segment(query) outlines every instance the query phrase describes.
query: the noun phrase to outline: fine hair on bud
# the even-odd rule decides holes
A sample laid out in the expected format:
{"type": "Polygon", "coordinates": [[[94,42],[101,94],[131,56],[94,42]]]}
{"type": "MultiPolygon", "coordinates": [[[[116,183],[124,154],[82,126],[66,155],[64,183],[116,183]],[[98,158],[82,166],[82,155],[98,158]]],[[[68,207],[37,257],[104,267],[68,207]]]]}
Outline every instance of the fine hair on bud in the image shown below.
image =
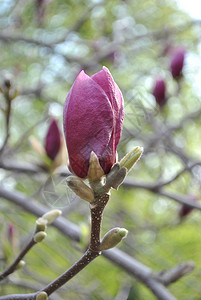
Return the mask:
{"type": "Polygon", "coordinates": [[[61,210],[55,209],[56,210],[52,210],[44,214],[41,218],[45,220],[47,220],[47,225],[49,225],[54,221],[62,214],[61,210]]]}

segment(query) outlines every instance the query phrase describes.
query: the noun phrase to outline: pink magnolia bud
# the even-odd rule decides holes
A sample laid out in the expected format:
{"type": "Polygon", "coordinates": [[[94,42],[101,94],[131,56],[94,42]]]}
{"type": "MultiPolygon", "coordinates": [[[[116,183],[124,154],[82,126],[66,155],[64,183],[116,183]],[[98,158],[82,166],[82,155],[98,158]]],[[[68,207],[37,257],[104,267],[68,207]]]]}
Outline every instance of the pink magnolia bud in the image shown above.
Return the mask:
{"type": "Polygon", "coordinates": [[[184,63],[185,53],[185,49],[180,47],[175,49],[174,49],[172,53],[171,66],[170,64],[171,73],[173,77],[174,78],[175,78],[181,75],[184,63]]]}
{"type": "Polygon", "coordinates": [[[45,148],[47,156],[52,160],[54,160],[59,151],[61,143],[61,134],[56,120],[54,119],[52,119],[49,127],[47,133],[45,140],[45,148]]]}
{"type": "Polygon", "coordinates": [[[120,90],[114,81],[112,76],[107,68],[103,67],[101,71],[95,74],[90,77],[83,71],[80,72],[67,96],[64,107],[64,118],[63,122],[64,126],[64,131],[69,157],[69,162],[71,170],[78,176],[82,178],[86,177],[88,172],[90,155],[92,151],[96,154],[103,169],[105,174],[109,172],[112,166],[116,161],[116,150],[121,134],[124,116],[123,105],[123,97],[120,90]]]}
{"type": "Polygon", "coordinates": [[[157,103],[160,105],[158,106],[163,106],[166,102],[166,98],[165,94],[166,92],[166,88],[165,81],[161,78],[160,78],[156,80],[155,83],[153,91],[153,94],[157,103]]]}
{"type": "MultiPolygon", "coordinates": [[[[179,211],[179,216],[181,219],[185,217],[191,213],[193,209],[193,208],[187,205],[182,205],[179,211]]],[[[192,204],[198,201],[198,200],[197,196],[192,196],[192,194],[189,198],[189,202],[192,202],[192,204]]]]}

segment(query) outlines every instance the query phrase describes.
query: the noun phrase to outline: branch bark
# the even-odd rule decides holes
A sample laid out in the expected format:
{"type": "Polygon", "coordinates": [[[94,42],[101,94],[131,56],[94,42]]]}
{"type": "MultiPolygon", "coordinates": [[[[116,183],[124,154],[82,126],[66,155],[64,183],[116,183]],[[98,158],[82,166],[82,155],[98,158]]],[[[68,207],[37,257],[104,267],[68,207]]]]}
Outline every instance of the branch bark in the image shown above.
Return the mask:
{"type": "MultiPolygon", "coordinates": [[[[103,256],[122,268],[125,271],[133,276],[147,286],[154,295],[160,300],[174,300],[176,299],[158,279],[151,269],[141,263],[122,251],[118,249],[110,249],[112,250],[103,251],[103,256]]],[[[21,193],[16,191],[10,191],[0,186],[0,196],[8,200],[24,209],[29,212],[37,216],[43,215],[48,210],[40,204],[34,202],[33,199],[26,197],[21,193]]],[[[52,225],[65,235],[75,241],[79,241],[81,236],[79,227],[67,220],[60,216],[58,219],[54,221],[52,225]]],[[[5,298],[0,297],[0,300],[11,300],[11,298],[5,298]]],[[[23,299],[31,300],[34,298],[18,298],[23,299]]],[[[34,296],[31,293],[29,297],[34,296]]],[[[16,298],[12,298],[12,300],[18,299],[16,298]]]]}

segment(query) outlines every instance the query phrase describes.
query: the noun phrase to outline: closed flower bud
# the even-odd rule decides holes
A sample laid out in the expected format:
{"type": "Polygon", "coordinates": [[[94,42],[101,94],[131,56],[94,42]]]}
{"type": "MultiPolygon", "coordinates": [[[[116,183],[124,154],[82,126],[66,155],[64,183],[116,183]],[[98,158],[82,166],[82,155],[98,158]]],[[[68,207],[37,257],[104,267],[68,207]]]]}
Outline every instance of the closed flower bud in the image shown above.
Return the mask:
{"type": "Polygon", "coordinates": [[[49,225],[54,221],[62,214],[61,210],[55,209],[56,210],[52,210],[44,214],[41,218],[47,220],[47,225],[49,225]]]}
{"type": "Polygon", "coordinates": [[[37,244],[38,243],[44,240],[47,235],[44,231],[39,231],[41,232],[37,232],[34,236],[34,240],[37,244]]]}
{"type": "Polygon", "coordinates": [[[124,167],[129,171],[136,163],[141,157],[143,152],[143,148],[141,147],[137,147],[135,148],[123,157],[120,162],[120,167],[124,167]]]}
{"type": "Polygon", "coordinates": [[[166,102],[166,87],[165,82],[162,78],[158,78],[155,82],[153,90],[153,95],[155,98],[155,99],[159,106],[163,106],[166,102]]]}
{"type": "Polygon", "coordinates": [[[173,77],[174,78],[175,78],[179,77],[182,73],[184,63],[185,53],[185,49],[181,47],[180,47],[173,50],[172,55],[170,67],[171,73],[173,77]]]}
{"type": "Polygon", "coordinates": [[[95,153],[105,174],[109,172],[112,166],[116,161],[116,150],[121,134],[124,116],[123,105],[123,98],[120,90],[114,81],[112,76],[107,68],[103,66],[103,70],[89,77],[83,70],[79,74],[67,96],[64,107],[64,131],[69,157],[69,162],[71,170],[79,177],[86,178],[88,173],[90,156],[92,151],[95,153]]]}
{"type": "Polygon", "coordinates": [[[128,232],[125,228],[121,228],[117,227],[112,229],[103,237],[103,239],[100,245],[100,250],[106,250],[110,249],[114,247],[121,242],[121,240],[127,236],[128,232]]]}
{"type": "Polygon", "coordinates": [[[56,120],[54,119],[52,119],[45,139],[45,150],[48,157],[52,160],[54,160],[56,157],[59,151],[61,143],[61,134],[56,120]]]}
{"type": "Polygon", "coordinates": [[[85,200],[91,203],[92,202],[94,201],[94,195],[91,189],[79,178],[75,176],[68,176],[66,180],[67,184],[75,193],[77,195],[84,200],[85,200]]]}

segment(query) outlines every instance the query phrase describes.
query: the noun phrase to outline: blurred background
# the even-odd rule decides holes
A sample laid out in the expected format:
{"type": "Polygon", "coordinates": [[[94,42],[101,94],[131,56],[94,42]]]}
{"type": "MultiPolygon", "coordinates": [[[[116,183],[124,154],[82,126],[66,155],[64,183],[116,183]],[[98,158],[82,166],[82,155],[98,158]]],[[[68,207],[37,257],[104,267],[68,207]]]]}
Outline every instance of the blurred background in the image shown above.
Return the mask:
{"type": "MultiPolygon", "coordinates": [[[[40,204],[49,209],[57,208],[62,209],[64,217],[78,226],[81,232],[81,241],[76,243],[53,227],[48,228],[46,241],[32,249],[25,258],[26,266],[12,275],[0,285],[0,294],[17,293],[28,293],[39,289],[58,276],[80,257],[80,249],[87,247],[89,230],[89,206],[67,189],[65,182],[67,154],[62,139],[56,152],[57,158],[47,152],[46,139],[50,124],[55,119],[62,134],[62,123],[63,107],[66,96],[76,77],[83,68],[88,75],[96,73],[104,66],[108,67],[123,94],[125,102],[125,119],[123,132],[118,151],[119,159],[136,146],[144,146],[144,155],[138,164],[133,168],[123,186],[117,191],[112,191],[112,197],[105,211],[103,223],[103,234],[113,227],[126,227],[129,232],[128,237],[117,247],[157,272],[187,261],[194,261],[196,266],[194,271],[170,286],[169,289],[177,299],[196,300],[200,299],[201,289],[201,259],[200,255],[201,241],[200,223],[201,217],[199,203],[201,195],[200,189],[201,177],[201,44],[201,16],[199,1],[153,0],[76,1],[36,0],[0,0],[0,182],[0,229],[1,233],[0,254],[0,271],[12,261],[34,229],[36,216],[1,193],[1,187],[14,194],[18,193],[32,204],[40,204]],[[198,209],[191,209],[183,205],[184,201],[197,204],[198,209]]],[[[145,286],[116,265],[101,256],[54,295],[51,299],[91,299],[96,300],[119,299],[157,299],[145,286]]]]}

